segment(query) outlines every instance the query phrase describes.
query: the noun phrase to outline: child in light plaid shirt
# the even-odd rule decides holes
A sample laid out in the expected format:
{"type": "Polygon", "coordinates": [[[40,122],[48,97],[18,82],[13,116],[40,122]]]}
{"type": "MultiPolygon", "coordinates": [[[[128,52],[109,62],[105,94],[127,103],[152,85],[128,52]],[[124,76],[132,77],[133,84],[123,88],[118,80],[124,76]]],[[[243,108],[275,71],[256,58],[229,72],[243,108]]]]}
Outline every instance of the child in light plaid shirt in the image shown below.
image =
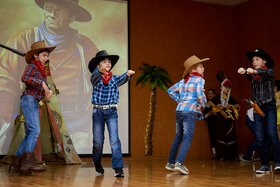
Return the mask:
{"type": "Polygon", "coordinates": [[[202,119],[203,116],[200,110],[201,106],[203,108],[207,101],[204,92],[204,87],[205,81],[203,77],[204,70],[203,63],[209,60],[209,58],[200,59],[193,55],[187,59],[184,63],[185,71],[183,75],[183,79],[168,89],[168,93],[178,104],[176,110],[176,135],[171,148],[168,161],[165,168],[171,171],[177,171],[184,175],[189,173],[188,169],[184,165],[185,158],[191,143],[194,131],[195,123],[195,119],[202,119]],[[179,147],[182,142],[182,144],[180,149],[178,153],[179,147]]]}

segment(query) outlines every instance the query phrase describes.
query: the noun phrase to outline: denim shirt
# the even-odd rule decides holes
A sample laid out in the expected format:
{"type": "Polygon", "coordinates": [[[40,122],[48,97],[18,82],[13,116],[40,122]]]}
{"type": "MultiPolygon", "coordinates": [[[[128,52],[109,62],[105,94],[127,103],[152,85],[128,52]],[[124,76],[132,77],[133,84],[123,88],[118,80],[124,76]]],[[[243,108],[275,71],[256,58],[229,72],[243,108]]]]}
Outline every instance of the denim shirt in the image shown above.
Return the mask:
{"type": "Polygon", "coordinates": [[[248,80],[252,82],[252,86],[251,89],[252,93],[252,97],[253,101],[257,101],[258,104],[262,105],[271,101],[274,100],[274,78],[275,74],[273,69],[269,68],[270,69],[263,69],[259,68],[261,69],[257,69],[258,74],[257,75],[247,74],[245,75],[248,80]],[[259,80],[255,80],[254,77],[259,75],[260,76],[259,80]]]}

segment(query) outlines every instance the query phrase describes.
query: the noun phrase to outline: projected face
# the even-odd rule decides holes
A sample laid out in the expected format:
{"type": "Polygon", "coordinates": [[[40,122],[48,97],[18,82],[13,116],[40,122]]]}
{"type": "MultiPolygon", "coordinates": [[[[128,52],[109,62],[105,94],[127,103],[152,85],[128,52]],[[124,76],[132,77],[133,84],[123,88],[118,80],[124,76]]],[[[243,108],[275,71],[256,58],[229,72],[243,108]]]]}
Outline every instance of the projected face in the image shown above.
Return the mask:
{"type": "Polygon", "coordinates": [[[73,21],[73,16],[70,12],[70,10],[63,6],[54,2],[45,2],[44,9],[44,17],[46,26],[51,32],[56,33],[63,31],[63,29],[67,28],[69,24],[73,21]]]}

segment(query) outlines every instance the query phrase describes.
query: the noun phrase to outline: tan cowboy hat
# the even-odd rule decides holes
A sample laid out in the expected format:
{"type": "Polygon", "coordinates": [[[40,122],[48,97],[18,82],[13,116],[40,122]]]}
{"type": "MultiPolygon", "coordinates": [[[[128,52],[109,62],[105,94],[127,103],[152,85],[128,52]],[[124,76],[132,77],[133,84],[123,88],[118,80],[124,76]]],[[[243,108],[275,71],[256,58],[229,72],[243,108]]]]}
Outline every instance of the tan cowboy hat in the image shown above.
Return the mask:
{"type": "Polygon", "coordinates": [[[50,53],[57,47],[55,46],[51,47],[47,47],[46,43],[44,42],[46,41],[39,41],[34,43],[33,43],[31,47],[31,50],[27,52],[26,51],[25,57],[26,63],[29,64],[30,64],[33,57],[36,53],[45,49],[47,49],[49,52],[50,53]]]}
{"type": "Polygon", "coordinates": [[[183,74],[183,78],[199,63],[209,60],[210,58],[199,59],[199,58],[194,55],[185,60],[184,64],[185,70],[183,74]]]}

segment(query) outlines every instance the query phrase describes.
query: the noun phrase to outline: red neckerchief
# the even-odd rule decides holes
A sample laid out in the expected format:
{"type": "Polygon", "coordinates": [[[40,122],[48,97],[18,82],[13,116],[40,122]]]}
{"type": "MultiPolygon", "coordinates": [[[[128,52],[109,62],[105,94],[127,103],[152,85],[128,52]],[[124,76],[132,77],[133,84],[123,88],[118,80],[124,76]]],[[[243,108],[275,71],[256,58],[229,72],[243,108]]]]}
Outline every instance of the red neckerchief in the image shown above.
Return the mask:
{"type": "MultiPolygon", "coordinates": [[[[257,75],[252,78],[256,81],[258,81],[259,80],[261,76],[259,75],[257,75]]],[[[262,66],[261,69],[268,69],[267,66],[262,66]]]]}
{"type": "Polygon", "coordinates": [[[31,62],[35,64],[41,73],[44,79],[46,76],[45,72],[46,66],[44,65],[40,62],[34,59],[31,61],[31,62]]]}
{"type": "Polygon", "coordinates": [[[110,79],[112,78],[112,72],[109,72],[107,75],[103,74],[101,75],[103,83],[106,84],[108,84],[110,79]]]}
{"type": "Polygon", "coordinates": [[[188,82],[189,78],[193,76],[198,76],[203,78],[203,77],[200,73],[194,72],[193,73],[189,73],[185,79],[184,83],[188,82]]]}

